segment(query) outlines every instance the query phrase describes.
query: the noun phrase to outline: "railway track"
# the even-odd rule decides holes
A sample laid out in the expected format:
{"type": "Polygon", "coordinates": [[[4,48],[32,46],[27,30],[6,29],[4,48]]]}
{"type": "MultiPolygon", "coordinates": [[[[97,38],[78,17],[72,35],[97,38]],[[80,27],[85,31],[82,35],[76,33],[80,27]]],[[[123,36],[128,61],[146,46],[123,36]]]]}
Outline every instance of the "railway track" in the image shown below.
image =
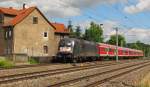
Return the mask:
{"type": "MultiPolygon", "coordinates": [[[[22,80],[35,78],[39,77],[48,76],[46,75],[50,76],[64,73],[68,73],[78,71],[89,69],[94,68],[103,67],[115,65],[120,64],[122,64],[122,62],[116,62],[118,63],[114,62],[116,63],[112,63],[98,64],[84,66],[80,66],[65,68],[61,69],[49,70],[36,72],[28,73],[18,74],[6,76],[1,76],[0,79],[0,84],[4,84],[10,82],[18,81],[22,80]]],[[[125,62],[125,63],[129,63],[127,62],[129,61],[125,62]]]]}
{"type": "MultiPolygon", "coordinates": [[[[26,65],[14,66],[10,68],[6,68],[0,67],[0,70],[5,70],[16,69],[27,68],[34,67],[45,66],[49,66],[51,64],[38,64],[34,65],[26,65]]],[[[57,65],[57,64],[56,63],[56,65],[57,65]]]]}
{"type": "Polygon", "coordinates": [[[148,62],[144,62],[133,65],[129,65],[129,66],[122,67],[115,69],[110,70],[98,73],[93,75],[85,76],[80,78],[74,79],[67,81],[66,81],[59,83],[49,86],[47,87],[62,87],[60,86],[66,87],[70,87],[74,86],[79,87],[95,87],[95,86],[97,87],[97,85],[104,83],[110,80],[121,76],[129,73],[135,70],[137,70],[146,66],[150,65],[150,61],[146,61],[148,62]]]}
{"type": "MultiPolygon", "coordinates": [[[[0,70],[5,70],[18,69],[26,68],[35,67],[45,66],[56,65],[61,65],[58,63],[54,64],[40,64],[30,65],[26,65],[14,66],[10,68],[6,68],[0,67],[0,70]]],[[[127,60],[126,59],[126,61],[127,61],[127,60]]]]}
{"type": "Polygon", "coordinates": [[[135,71],[139,69],[147,66],[150,65],[150,63],[146,63],[148,64],[141,65],[132,69],[128,70],[124,72],[118,73],[120,74],[113,75],[104,79],[98,81],[90,84],[88,85],[85,86],[87,87],[95,87],[99,85],[100,84],[107,82],[111,80],[119,77],[129,73],[135,71]]]}
{"type": "Polygon", "coordinates": [[[26,68],[35,67],[45,66],[56,65],[61,65],[58,63],[54,64],[41,64],[29,65],[24,65],[14,66],[10,68],[6,68],[0,67],[0,70],[5,70],[18,69],[26,68]]]}

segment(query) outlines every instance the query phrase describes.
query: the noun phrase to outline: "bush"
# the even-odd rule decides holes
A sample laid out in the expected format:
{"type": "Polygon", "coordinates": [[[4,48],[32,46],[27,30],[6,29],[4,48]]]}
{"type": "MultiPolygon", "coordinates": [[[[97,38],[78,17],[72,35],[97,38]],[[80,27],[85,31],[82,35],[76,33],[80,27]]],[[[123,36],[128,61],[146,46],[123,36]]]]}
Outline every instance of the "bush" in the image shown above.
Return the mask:
{"type": "Polygon", "coordinates": [[[36,60],[32,58],[29,58],[29,63],[32,64],[38,64],[40,63],[36,60]]]}
{"type": "Polygon", "coordinates": [[[139,87],[150,87],[150,74],[148,74],[148,76],[147,74],[143,80],[142,78],[142,82],[141,80],[139,87]]]}
{"type": "Polygon", "coordinates": [[[0,67],[5,68],[12,68],[14,65],[11,61],[5,60],[0,60],[0,67]]]}

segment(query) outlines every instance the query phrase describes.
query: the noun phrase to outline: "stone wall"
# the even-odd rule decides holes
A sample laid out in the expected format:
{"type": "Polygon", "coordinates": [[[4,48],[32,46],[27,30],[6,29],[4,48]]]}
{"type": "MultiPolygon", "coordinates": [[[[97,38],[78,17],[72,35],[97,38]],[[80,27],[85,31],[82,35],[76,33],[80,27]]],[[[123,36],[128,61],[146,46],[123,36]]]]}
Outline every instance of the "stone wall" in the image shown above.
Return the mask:
{"type": "Polygon", "coordinates": [[[4,29],[1,29],[0,27],[0,54],[2,57],[5,53],[6,46],[4,36],[4,29]]]}

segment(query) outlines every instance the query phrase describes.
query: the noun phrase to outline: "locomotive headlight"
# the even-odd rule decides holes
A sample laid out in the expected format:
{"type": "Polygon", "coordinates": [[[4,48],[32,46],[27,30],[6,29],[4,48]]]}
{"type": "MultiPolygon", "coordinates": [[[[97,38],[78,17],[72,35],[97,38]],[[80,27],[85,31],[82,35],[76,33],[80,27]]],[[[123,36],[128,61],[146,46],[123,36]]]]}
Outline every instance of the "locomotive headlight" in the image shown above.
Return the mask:
{"type": "Polygon", "coordinates": [[[71,43],[67,43],[68,46],[71,46],[71,43]]]}
{"type": "Polygon", "coordinates": [[[72,52],[72,51],[71,47],[60,47],[60,52],[72,52]]]}
{"type": "Polygon", "coordinates": [[[67,47],[66,50],[66,51],[70,52],[71,51],[71,47],[67,47]]]}

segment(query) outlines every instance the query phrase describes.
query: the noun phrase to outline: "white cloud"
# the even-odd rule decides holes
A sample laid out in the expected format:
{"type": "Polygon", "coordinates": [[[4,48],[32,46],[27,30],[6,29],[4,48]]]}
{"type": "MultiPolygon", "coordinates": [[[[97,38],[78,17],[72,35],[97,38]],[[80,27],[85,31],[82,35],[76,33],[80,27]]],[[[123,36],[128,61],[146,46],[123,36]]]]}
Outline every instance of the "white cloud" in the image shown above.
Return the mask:
{"type": "Polygon", "coordinates": [[[150,10],[150,0],[139,0],[139,1],[136,5],[132,5],[124,8],[125,12],[132,14],[140,12],[147,10],[150,10]]]}
{"type": "Polygon", "coordinates": [[[138,40],[139,40],[148,44],[150,44],[150,37],[149,39],[150,35],[150,29],[145,29],[137,28],[133,28],[125,35],[127,38],[129,43],[130,42],[134,42],[138,40]],[[136,35],[134,36],[128,36],[130,35],[136,35]]]}
{"type": "MultiPolygon", "coordinates": [[[[124,37],[125,35],[126,40],[128,43],[133,42],[135,42],[139,40],[140,41],[145,43],[150,44],[150,37],[149,39],[150,35],[150,29],[143,29],[145,28],[141,29],[143,28],[138,28],[124,29],[119,28],[119,34],[123,35],[124,37]]],[[[109,34],[114,34],[117,32],[113,31],[109,32],[111,33],[107,32],[109,34]]]]}
{"type": "MultiPolygon", "coordinates": [[[[150,37],[149,39],[150,35],[150,29],[134,28],[127,29],[125,28],[123,29],[119,27],[119,34],[123,35],[123,37],[124,35],[128,43],[132,42],[136,42],[137,40],[141,40],[140,41],[145,43],[150,44],[150,37]]],[[[109,39],[110,38],[110,34],[111,35],[117,34],[116,33],[114,29],[115,27],[120,25],[119,22],[115,21],[105,20],[107,21],[100,22],[103,24],[103,28],[104,32],[105,41],[109,39]]],[[[79,24],[86,28],[87,27],[89,27],[90,23],[91,20],[88,20],[79,24]]]]}
{"type": "Polygon", "coordinates": [[[108,5],[108,3],[112,4],[113,3],[127,1],[125,0],[0,0],[1,4],[0,2],[0,6],[6,6],[6,7],[10,6],[15,7],[13,6],[17,7],[21,7],[23,3],[25,3],[29,6],[31,6],[35,5],[39,7],[44,13],[52,17],[61,17],[76,16],[81,15],[83,10],[87,8],[89,8],[103,3],[107,3],[108,5]]]}

